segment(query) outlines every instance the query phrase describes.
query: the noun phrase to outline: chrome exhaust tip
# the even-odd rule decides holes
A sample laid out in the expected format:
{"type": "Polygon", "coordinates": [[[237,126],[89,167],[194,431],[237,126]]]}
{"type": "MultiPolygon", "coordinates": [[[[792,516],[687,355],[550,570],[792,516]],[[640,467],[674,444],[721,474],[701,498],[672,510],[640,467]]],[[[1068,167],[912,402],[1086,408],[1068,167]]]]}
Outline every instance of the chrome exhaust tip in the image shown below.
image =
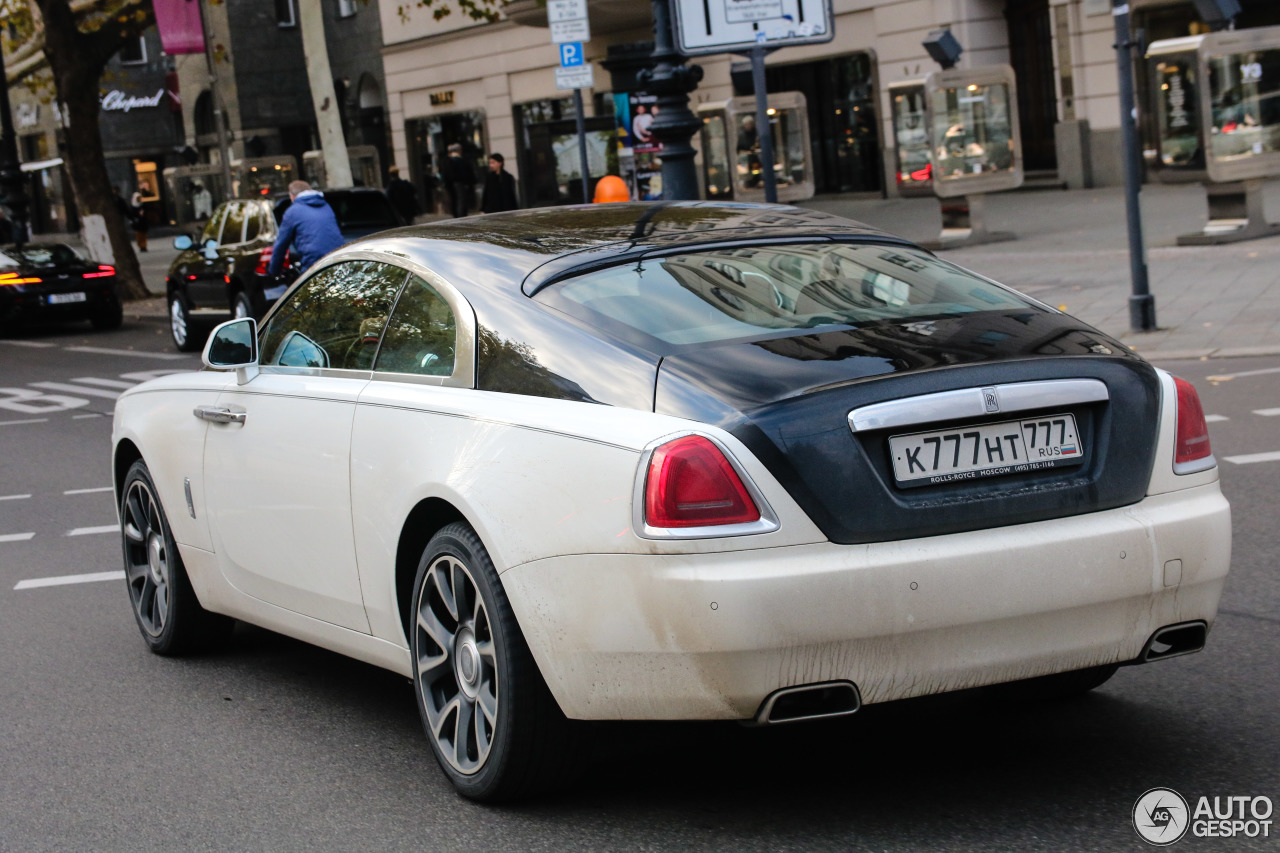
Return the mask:
{"type": "Polygon", "coordinates": [[[753,721],[757,725],[768,725],[845,716],[855,713],[861,706],[860,694],[856,685],[850,681],[834,681],[783,688],[772,693],[763,701],[753,721]]]}
{"type": "Polygon", "coordinates": [[[1207,636],[1207,623],[1203,621],[1192,621],[1164,627],[1156,631],[1147,642],[1138,660],[1141,664],[1201,651],[1205,647],[1207,636]]]}

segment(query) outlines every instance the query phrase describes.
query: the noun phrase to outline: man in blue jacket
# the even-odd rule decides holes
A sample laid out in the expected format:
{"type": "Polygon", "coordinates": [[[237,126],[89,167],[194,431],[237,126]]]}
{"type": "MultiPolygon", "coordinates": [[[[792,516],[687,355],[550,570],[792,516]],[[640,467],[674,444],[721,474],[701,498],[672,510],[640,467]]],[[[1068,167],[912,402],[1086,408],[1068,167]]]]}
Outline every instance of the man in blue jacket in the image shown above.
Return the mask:
{"type": "Polygon", "coordinates": [[[313,190],[308,182],[299,180],[290,183],[288,187],[292,203],[283,216],[278,236],[274,244],[269,270],[269,274],[273,276],[279,273],[291,244],[300,256],[299,272],[304,271],[326,254],[344,244],[335,215],[320,191],[313,190]]]}

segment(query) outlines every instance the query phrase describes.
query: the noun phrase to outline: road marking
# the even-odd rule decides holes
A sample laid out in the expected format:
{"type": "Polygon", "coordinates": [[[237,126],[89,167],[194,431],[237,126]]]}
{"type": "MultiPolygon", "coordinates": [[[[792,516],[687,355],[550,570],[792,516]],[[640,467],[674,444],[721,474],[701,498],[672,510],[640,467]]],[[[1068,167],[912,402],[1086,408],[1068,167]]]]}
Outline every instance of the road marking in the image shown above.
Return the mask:
{"type": "Polygon", "coordinates": [[[1280,373],[1280,368],[1267,368],[1230,374],[1207,376],[1205,381],[1228,381],[1235,378],[1276,373],[1280,373]]]}
{"type": "Polygon", "coordinates": [[[44,423],[48,421],[47,417],[40,419],[35,419],[12,421],[0,421],[0,426],[44,423]]]}
{"type": "Polygon", "coordinates": [[[55,344],[44,342],[25,341],[13,340],[0,340],[0,343],[17,346],[35,348],[44,348],[57,346],[55,344]]]}
{"type": "Polygon", "coordinates": [[[81,395],[102,397],[115,400],[120,396],[120,392],[57,382],[36,382],[28,384],[32,387],[48,390],[68,392],[73,392],[81,395]]]}
{"type": "Polygon", "coordinates": [[[93,413],[89,414],[85,414],[77,415],[72,416],[72,419],[82,419],[97,418],[104,417],[104,415],[100,413],[93,413]]]}
{"type": "Polygon", "coordinates": [[[1266,417],[1280,416],[1280,408],[1271,408],[1267,409],[1254,410],[1253,414],[1266,417]]]}
{"type": "Polygon", "coordinates": [[[1230,417],[1214,414],[1204,416],[1207,423],[1222,422],[1228,421],[1230,417]]]}
{"type": "Polygon", "coordinates": [[[28,533],[8,534],[0,534],[0,543],[7,542],[27,541],[33,538],[35,534],[34,532],[26,532],[28,533]]]}
{"type": "Polygon", "coordinates": [[[16,495],[0,496],[0,501],[15,500],[28,499],[33,496],[30,494],[14,494],[16,495]]]}
{"type": "Polygon", "coordinates": [[[64,495],[74,495],[95,493],[108,492],[113,491],[113,487],[96,487],[94,488],[68,490],[63,492],[64,495]]]}
{"type": "Polygon", "coordinates": [[[66,536],[74,536],[91,535],[109,533],[118,533],[120,530],[119,524],[93,527],[76,528],[67,532],[66,536]]]}
{"type": "Polygon", "coordinates": [[[188,355],[173,353],[162,353],[82,346],[80,347],[65,347],[65,351],[96,354],[130,356],[152,358],[167,360],[188,359],[188,355]]]}
{"type": "Polygon", "coordinates": [[[1273,461],[1280,461],[1280,451],[1225,457],[1226,460],[1235,464],[1248,464],[1273,461]]]}
{"type": "Polygon", "coordinates": [[[91,377],[79,377],[72,380],[73,382],[100,386],[110,388],[116,388],[124,390],[134,387],[137,383],[91,377]]]}
{"type": "Polygon", "coordinates": [[[121,580],[125,579],[125,571],[120,570],[115,571],[32,579],[21,581],[14,586],[13,590],[19,590],[55,586],[97,582],[105,582],[121,580]]]}

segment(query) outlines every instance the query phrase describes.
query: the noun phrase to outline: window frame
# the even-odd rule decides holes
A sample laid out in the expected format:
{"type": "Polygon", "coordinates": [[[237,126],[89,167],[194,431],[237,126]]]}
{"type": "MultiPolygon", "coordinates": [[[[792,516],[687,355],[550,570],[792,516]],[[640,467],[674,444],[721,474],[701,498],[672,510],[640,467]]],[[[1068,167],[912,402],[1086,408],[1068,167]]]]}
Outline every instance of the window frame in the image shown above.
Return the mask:
{"type": "Polygon", "coordinates": [[[275,15],[278,28],[292,28],[298,26],[298,16],[296,0],[275,0],[275,15]],[[280,4],[283,3],[289,12],[288,20],[282,20],[280,13],[281,9],[280,4]]]}
{"type": "Polygon", "coordinates": [[[123,66],[138,66],[147,64],[148,60],[148,54],[145,34],[137,36],[137,44],[140,56],[138,59],[125,59],[123,55],[126,48],[123,47],[116,53],[119,58],[119,63],[123,66]]]}
{"type": "MultiPolygon", "coordinates": [[[[434,376],[383,371],[308,367],[260,366],[261,372],[273,374],[369,378],[374,381],[465,388],[476,388],[477,324],[474,309],[456,288],[443,277],[399,252],[392,254],[374,247],[332,254],[312,267],[288,288],[259,323],[259,351],[262,352],[262,338],[273,316],[289,303],[298,289],[323,270],[340,263],[358,261],[373,261],[397,268],[406,274],[391,306],[389,317],[394,316],[400,298],[412,275],[416,275],[433,288],[447,303],[454,316],[455,326],[455,355],[453,373],[447,376],[434,376]]],[[[382,340],[380,336],[378,346],[380,351],[382,340]]]]}

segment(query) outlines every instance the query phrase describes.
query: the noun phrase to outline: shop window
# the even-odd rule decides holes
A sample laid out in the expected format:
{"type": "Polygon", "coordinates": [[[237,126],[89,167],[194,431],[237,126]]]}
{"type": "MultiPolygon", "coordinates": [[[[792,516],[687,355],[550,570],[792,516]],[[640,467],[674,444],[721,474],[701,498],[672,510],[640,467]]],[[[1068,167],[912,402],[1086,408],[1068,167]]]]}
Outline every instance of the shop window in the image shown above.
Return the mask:
{"type": "Polygon", "coordinates": [[[118,55],[120,63],[124,65],[137,65],[146,63],[147,59],[146,43],[144,37],[139,36],[133,39],[129,39],[120,51],[118,55]]]}
{"type": "Polygon", "coordinates": [[[156,162],[150,161],[133,160],[136,190],[140,193],[143,202],[151,202],[160,200],[157,166],[156,162]]]}
{"type": "Polygon", "coordinates": [[[297,22],[296,18],[295,0],[275,0],[275,8],[277,24],[281,27],[295,27],[297,22]]]}
{"type": "Polygon", "coordinates": [[[338,0],[338,18],[348,18],[353,16],[357,13],[356,0],[338,0]]]}

